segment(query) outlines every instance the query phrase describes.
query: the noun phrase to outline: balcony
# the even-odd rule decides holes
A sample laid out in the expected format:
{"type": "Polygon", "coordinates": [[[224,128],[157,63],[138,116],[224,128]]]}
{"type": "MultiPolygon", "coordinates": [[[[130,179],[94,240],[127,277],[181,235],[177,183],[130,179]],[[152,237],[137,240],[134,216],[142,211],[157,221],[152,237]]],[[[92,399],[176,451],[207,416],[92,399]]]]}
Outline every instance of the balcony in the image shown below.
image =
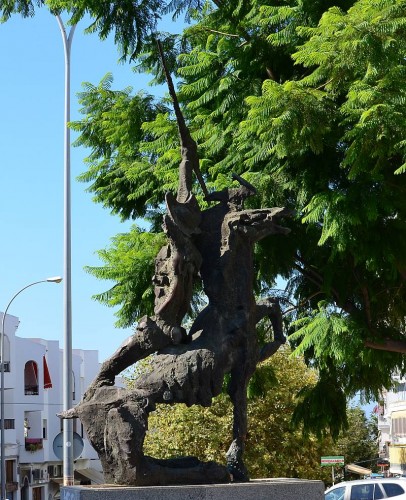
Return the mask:
{"type": "Polygon", "coordinates": [[[390,419],[385,415],[378,415],[377,423],[378,427],[378,429],[387,428],[391,427],[390,426],[390,419]]]}
{"type": "Polygon", "coordinates": [[[18,490],[19,486],[18,482],[12,482],[6,481],[6,492],[13,492],[18,490]]]}
{"type": "Polygon", "coordinates": [[[25,449],[26,451],[35,452],[35,451],[43,449],[43,439],[41,438],[25,438],[25,449]]]}

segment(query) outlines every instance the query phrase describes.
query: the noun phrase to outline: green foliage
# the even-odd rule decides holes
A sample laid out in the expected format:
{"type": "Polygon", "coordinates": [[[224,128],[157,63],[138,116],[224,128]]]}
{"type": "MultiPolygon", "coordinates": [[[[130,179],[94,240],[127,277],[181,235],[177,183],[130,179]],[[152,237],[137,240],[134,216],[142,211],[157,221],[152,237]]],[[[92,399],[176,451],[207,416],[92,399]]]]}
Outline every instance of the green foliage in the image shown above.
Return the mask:
{"type": "MultiPolygon", "coordinates": [[[[320,457],[324,455],[344,455],[346,463],[377,458],[375,426],[367,420],[363,411],[357,407],[348,410],[348,429],[340,434],[334,443],[330,437],[317,437],[303,434],[300,427],[295,430],[292,426],[292,419],[296,406],[296,396],[304,386],[314,387],[317,381],[316,372],[307,368],[301,357],[292,356],[286,348],[260,366],[256,373],[261,377],[263,372],[273,372],[272,379],[265,375],[266,385],[263,392],[250,398],[248,406],[249,429],[245,457],[247,467],[252,478],[269,477],[296,477],[321,479],[328,483],[331,475],[330,469],[320,467],[320,457]]],[[[232,423],[232,406],[226,394],[222,394],[214,400],[212,407],[207,408],[195,407],[188,408],[184,405],[160,405],[155,412],[151,414],[145,446],[146,453],[152,456],[166,458],[187,455],[196,456],[203,460],[215,460],[221,463],[231,441],[232,423]]]]}
{"type": "MultiPolygon", "coordinates": [[[[359,407],[354,407],[349,409],[348,414],[348,430],[341,434],[334,447],[338,451],[337,455],[344,455],[346,464],[354,463],[376,459],[378,455],[377,443],[378,431],[376,417],[367,418],[363,409],[359,407]]],[[[368,466],[374,466],[374,462],[369,462],[368,466]]]]}
{"type": "Polygon", "coordinates": [[[356,321],[349,315],[331,308],[324,302],[320,302],[317,309],[310,314],[292,323],[291,328],[296,330],[289,337],[291,344],[297,346],[294,352],[297,355],[303,355],[319,369],[319,380],[315,386],[305,387],[301,390],[293,419],[296,424],[302,421],[305,434],[313,431],[324,433],[327,428],[335,439],[341,430],[347,428],[347,418],[345,412],[346,398],[354,396],[361,391],[368,400],[374,398],[382,388],[391,386],[391,375],[395,369],[404,369],[403,355],[367,349],[363,347],[362,334],[356,321]]]}
{"type": "Polygon", "coordinates": [[[173,13],[172,18],[175,21],[183,11],[186,11],[186,21],[190,21],[193,14],[196,9],[199,10],[203,7],[206,2],[203,0],[170,0],[167,4],[163,9],[163,14],[173,13]]]}
{"type": "Polygon", "coordinates": [[[154,273],[154,262],[156,255],[165,242],[165,237],[163,233],[156,234],[143,231],[134,225],[129,234],[120,234],[113,238],[111,247],[106,250],[99,250],[97,254],[104,265],[99,267],[87,267],[86,270],[95,277],[113,282],[112,288],[93,297],[98,301],[109,306],[121,305],[121,309],[116,313],[118,320],[115,326],[122,327],[130,326],[143,315],[153,314],[154,293],[152,283],[152,277],[154,273]]]}
{"type": "Polygon", "coordinates": [[[35,11],[35,5],[40,6],[44,4],[44,0],[38,0],[35,2],[28,0],[2,0],[0,3],[1,11],[0,9],[1,14],[0,21],[5,22],[13,13],[17,13],[25,17],[29,17],[34,15],[35,11]]]}
{"type": "MultiPolygon", "coordinates": [[[[347,408],[347,419],[348,425],[347,429],[341,432],[336,441],[323,439],[323,455],[328,456],[344,456],[344,460],[346,465],[354,463],[363,465],[377,472],[375,464],[378,456],[377,436],[378,436],[377,420],[375,416],[367,418],[363,409],[356,406],[347,408]]],[[[337,482],[341,480],[349,479],[347,474],[344,473],[344,467],[335,467],[335,477],[337,482]]],[[[331,467],[323,467],[324,471],[322,479],[327,487],[331,485],[331,467]]],[[[357,479],[360,477],[356,476],[353,478],[357,479]]]]}
{"type": "Polygon", "coordinates": [[[149,140],[151,136],[147,129],[145,133],[142,124],[154,118],[156,113],[165,109],[160,105],[154,103],[152,97],[141,93],[131,97],[131,87],[121,91],[115,91],[111,89],[113,78],[111,74],[107,74],[97,87],[89,83],[83,83],[84,90],[79,96],[79,102],[82,106],[81,112],[87,116],[83,121],[71,123],[71,127],[81,133],[75,144],[91,148],[91,154],[85,160],[88,165],[88,170],[78,178],[82,181],[91,183],[87,189],[95,194],[94,201],[99,202],[125,219],[144,216],[148,207],[158,207],[165,193],[160,174],[153,167],[153,153],[149,154],[140,147],[140,142],[149,140]]]}
{"type": "MultiPolygon", "coordinates": [[[[273,371],[273,383],[267,378],[265,391],[249,399],[248,408],[249,427],[245,458],[251,477],[319,477],[322,472],[318,466],[322,449],[321,443],[313,438],[304,438],[299,430],[293,431],[290,422],[292,413],[295,406],[295,395],[303,383],[315,383],[315,373],[308,369],[300,358],[289,357],[289,349],[277,354],[259,367],[258,373],[273,371]]],[[[162,458],[189,455],[196,456],[203,460],[215,460],[224,463],[224,457],[232,438],[232,407],[227,395],[221,394],[214,401],[212,406],[207,408],[195,407],[187,408],[183,405],[160,405],[150,417],[145,449],[146,454],[162,458]]]]}
{"type": "Polygon", "coordinates": [[[346,413],[346,395],[340,389],[339,381],[328,373],[321,371],[319,380],[315,386],[304,386],[298,394],[299,400],[296,406],[292,418],[293,425],[303,424],[303,431],[305,436],[315,431],[319,437],[325,434],[327,429],[333,438],[336,439],[341,431],[347,429],[348,425],[346,413]]]}

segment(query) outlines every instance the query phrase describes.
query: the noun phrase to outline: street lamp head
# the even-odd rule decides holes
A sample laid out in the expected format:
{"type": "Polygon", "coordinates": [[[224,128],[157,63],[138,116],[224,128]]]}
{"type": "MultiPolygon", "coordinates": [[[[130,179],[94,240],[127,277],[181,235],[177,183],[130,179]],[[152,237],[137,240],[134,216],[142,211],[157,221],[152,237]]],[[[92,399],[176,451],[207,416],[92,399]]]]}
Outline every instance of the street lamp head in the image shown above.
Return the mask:
{"type": "Polygon", "coordinates": [[[51,277],[46,279],[47,282],[59,283],[61,282],[63,278],[59,276],[54,276],[56,277],[51,277]]]}

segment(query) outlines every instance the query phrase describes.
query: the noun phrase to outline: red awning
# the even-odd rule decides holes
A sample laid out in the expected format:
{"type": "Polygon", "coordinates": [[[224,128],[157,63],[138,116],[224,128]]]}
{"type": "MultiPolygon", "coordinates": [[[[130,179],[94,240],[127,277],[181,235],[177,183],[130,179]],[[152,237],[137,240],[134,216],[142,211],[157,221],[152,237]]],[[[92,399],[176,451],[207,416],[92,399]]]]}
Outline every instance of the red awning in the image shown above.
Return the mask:
{"type": "Polygon", "coordinates": [[[52,388],[52,383],[48,367],[47,362],[45,356],[43,356],[43,361],[44,379],[44,389],[47,389],[52,388]]]}

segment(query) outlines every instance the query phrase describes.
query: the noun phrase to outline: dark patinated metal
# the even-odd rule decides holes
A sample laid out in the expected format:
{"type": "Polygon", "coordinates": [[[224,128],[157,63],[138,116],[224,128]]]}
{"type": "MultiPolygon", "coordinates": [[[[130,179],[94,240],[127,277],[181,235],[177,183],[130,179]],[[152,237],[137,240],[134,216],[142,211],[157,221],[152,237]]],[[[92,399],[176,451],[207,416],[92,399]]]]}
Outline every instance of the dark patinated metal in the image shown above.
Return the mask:
{"type": "Polygon", "coordinates": [[[196,144],[191,137],[180,110],[170,77],[166,75],[178,122],[182,156],[177,197],[168,193],[163,228],[167,236],[167,243],[157,255],[153,280],[155,291],[154,316],[141,319],[133,335],[105,362],[79,405],[61,416],[65,418],[79,417],[102,463],[106,482],[124,485],[158,485],[212,483],[249,480],[243,460],[244,445],[247,432],[247,385],[259,362],[272,355],[285,341],[282,326],[282,317],[278,301],[270,298],[256,302],[253,291],[254,274],[253,249],[256,242],[270,235],[287,234],[290,230],[278,224],[279,219],[291,215],[285,208],[243,209],[244,200],[255,193],[254,187],[238,176],[239,187],[208,194],[200,172],[196,144]],[[148,415],[159,404],[211,405],[212,399],[221,392],[226,373],[230,375],[228,393],[233,404],[233,434],[225,465],[202,462],[193,457],[161,460],[143,455],[143,444],[148,424],[148,415]],[[150,370],[135,381],[131,389],[114,388],[114,379],[122,370],[153,353],[150,370]],[[184,329],[182,322],[189,308],[194,282],[199,279],[209,302],[195,320],[189,332],[184,329]],[[256,324],[267,315],[271,319],[275,339],[260,350],[257,339],[256,324]],[[202,211],[192,191],[192,175],[194,171],[207,198],[213,205],[202,211]]]}

